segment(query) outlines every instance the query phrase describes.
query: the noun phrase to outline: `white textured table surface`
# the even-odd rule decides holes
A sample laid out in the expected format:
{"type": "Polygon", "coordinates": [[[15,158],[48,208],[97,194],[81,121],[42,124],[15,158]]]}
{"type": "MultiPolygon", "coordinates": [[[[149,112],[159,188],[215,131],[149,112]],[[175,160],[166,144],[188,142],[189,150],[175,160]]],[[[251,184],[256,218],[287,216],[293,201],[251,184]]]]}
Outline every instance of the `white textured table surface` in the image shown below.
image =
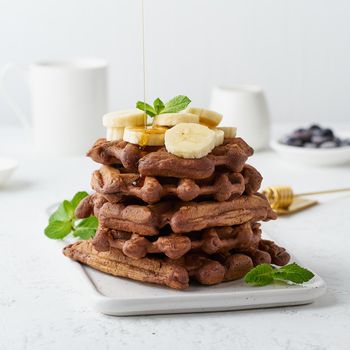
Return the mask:
{"type": "MultiPolygon", "coordinates": [[[[0,189],[0,349],[119,349],[123,348],[178,349],[350,349],[350,195],[340,195],[324,198],[324,203],[297,215],[265,224],[265,229],[305,264],[313,269],[325,279],[329,288],[328,293],[313,304],[303,306],[258,310],[212,313],[119,318],[101,315],[91,310],[85,298],[79,277],[67,259],[63,257],[57,243],[46,238],[43,234],[47,219],[45,213],[47,206],[58,200],[71,197],[77,190],[89,189],[90,172],[97,166],[86,158],[62,159],[39,159],[30,155],[30,150],[23,134],[11,129],[0,128],[0,155],[15,156],[20,162],[20,167],[6,188],[0,189]]],[[[273,152],[265,152],[254,155],[250,162],[264,174],[264,186],[275,184],[291,184],[296,191],[325,189],[350,185],[350,167],[326,168],[304,168],[284,162],[273,152]]]]}

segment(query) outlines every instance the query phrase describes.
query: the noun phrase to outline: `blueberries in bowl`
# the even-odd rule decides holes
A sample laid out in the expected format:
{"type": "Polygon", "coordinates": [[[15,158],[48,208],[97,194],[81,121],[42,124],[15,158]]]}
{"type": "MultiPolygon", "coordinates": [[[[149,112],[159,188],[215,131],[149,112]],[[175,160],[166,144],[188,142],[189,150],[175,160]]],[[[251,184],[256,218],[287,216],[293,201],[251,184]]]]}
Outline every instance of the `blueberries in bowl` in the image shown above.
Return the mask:
{"type": "Polygon", "coordinates": [[[295,130],[280,140],[281,143],[286,145],[298,147],[311,148],[318,148],[327,149],[340,147],[345,146],[350,146],[350,139],[341,140],[340,138],[335,136],[334,132],[329,128],[323,128],[315,123],[308,128],[300,128],[295,130]]]}

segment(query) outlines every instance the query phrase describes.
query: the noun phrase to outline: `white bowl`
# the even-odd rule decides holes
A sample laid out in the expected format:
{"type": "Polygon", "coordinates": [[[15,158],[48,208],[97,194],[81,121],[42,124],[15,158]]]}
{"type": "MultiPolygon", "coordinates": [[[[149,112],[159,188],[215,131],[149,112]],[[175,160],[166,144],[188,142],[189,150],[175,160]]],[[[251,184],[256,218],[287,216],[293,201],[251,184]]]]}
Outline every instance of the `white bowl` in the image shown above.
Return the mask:
{"type": "Polygon", "coordinates": [[[8,158],[4,158],[0,157],[0,186],[1,186],[6,183],[7,179],[8,180],[15,170],[17,168],[18,164],[16,161],[8,158]]]}
{"type": "Polygon", "coordinates": [[[286,145],[277,140],[275,140],[270,143],[271,148],[285,158],[292,161],[309,165],[320,166],[326,166],[341,165],[350,162],[350,146],[345,146],[334,148],[329,149],[315,148],[306,148],[286,145]]]}

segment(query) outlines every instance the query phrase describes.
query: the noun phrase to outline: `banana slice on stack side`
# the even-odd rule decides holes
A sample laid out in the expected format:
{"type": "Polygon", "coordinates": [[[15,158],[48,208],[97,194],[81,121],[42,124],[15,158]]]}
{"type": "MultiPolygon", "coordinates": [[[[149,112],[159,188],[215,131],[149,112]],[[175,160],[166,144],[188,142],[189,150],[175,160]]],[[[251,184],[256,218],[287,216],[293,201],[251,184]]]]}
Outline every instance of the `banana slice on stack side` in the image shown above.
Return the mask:
{"type": "Polygon", "coordinates": [[[107,129],[107,133],[106,137],[107,141],[116,141],[123,140],[124,131],[125,127],[136,127],[145,125],[146,120],[146,116],[145,112],[138,109],[129,109],[125,110],[122,110],[115,112],[108,113],[103,116],[103,124],[107,129]]]}
{"type": "Polygon", "coordinates": [[[127,142],[141,146],[165,146],[167,151],[179,157],[194,159],[203,157],[210,153],[214,147],[223,144],[225,138],[234,138],[236,135],[236,127],[223,127],[219,126],[223,116],[217,112],[202,108],[196,107],[189,107],[184,111],[176,113],[165,113],[154,116],[152,126],[147,126],[147,116],[144,111],[137,109],[130,109],[109,113],[103,116],[103,125],[107,128],[106,137],[107,141],[118,141],[123,140],[127,142]]]}
{"type": "Polygon", "coordinates": [[[215,129],[220,130],[224,132],[224,138],[232,138],[236,137],[236,133],[237,129],[236,127],[218,127],[215,129]]]}
{"type": "Polygon", "coordinates": [[[187,112],[195,114],[199,116],[199,123],[202,124],[206,125],[209,127],[215,127],[220,124],[221,121],[223,117],[222,114],[217,113],[217,112],[202,108],[194,107],[188,107],[187,112]]]}
{"type": "Polygon", "coordinates": [[[170,126],[168,127],[174,126],[180,123],[199,123],[199,116],[195,114],[184,112],[181,112],[177,113],[167,113],[158,115],[154,117],[153,125],[164,126],[170,126]]]}
{"type": "Polygon", "coordinates": [[[215,133],[215,146],[219,146],[219,145],[223,144],[224,140],[224,131],[214,128],[216,129],[212,129],[215,133]]]}
{"type": "Polygon", "coordinates": [[[124,141],[142,146],[164,146],[164,139],[167,128],[161,127],[153,127],[151,128],[140,127],[136,128],[125,128],[123,138],[124,141]]]}
{"type": "Polygon", "coordinates": [[[123,140],[124,130],[124,128],[122,127],[108,127],[106,133],[106,140],[109,141],[116,141],[123,140]]]}

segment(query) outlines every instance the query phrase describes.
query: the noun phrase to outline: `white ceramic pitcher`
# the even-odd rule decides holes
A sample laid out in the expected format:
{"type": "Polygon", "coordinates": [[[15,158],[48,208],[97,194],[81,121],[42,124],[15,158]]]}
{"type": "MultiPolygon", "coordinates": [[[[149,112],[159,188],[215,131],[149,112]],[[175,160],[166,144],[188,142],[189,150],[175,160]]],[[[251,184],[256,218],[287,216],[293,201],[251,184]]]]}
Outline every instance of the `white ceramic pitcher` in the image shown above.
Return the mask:
{"type": "Polygon", "coordinates": [[[268,108],[266,100],[263,91],[260,87],[252,85],[238,86],[229,88],[219,87],[214,87],[212,91],[210,108],[223,114],[223,118],[222,125],[229,126],[233,126],[237,127],[237,134],[246,140],[248,144],[252,146],[256,150],[260,150],[268,146],[270,134],[270,122],[268,108]]]}
{"type": "Polygon", "coordinates": [[[107,64],[105,60],[88,58],[68,61],[44,61],[32,64],[25,68],[28,77],[31,100],[31,118],[24,113],[7,91],[5,81],[9,72],[15,68],[22,68],[14,64],[8,64],[3,68],[0,79],[1,87],[3,93],[14,113],[19,119],[24,127],[31,129],[36,152],[41,154],[57,156],[76,155],[84,155],[96,139],[104,134],[102,124],[102,116],[107,110],[107,64]]]}

